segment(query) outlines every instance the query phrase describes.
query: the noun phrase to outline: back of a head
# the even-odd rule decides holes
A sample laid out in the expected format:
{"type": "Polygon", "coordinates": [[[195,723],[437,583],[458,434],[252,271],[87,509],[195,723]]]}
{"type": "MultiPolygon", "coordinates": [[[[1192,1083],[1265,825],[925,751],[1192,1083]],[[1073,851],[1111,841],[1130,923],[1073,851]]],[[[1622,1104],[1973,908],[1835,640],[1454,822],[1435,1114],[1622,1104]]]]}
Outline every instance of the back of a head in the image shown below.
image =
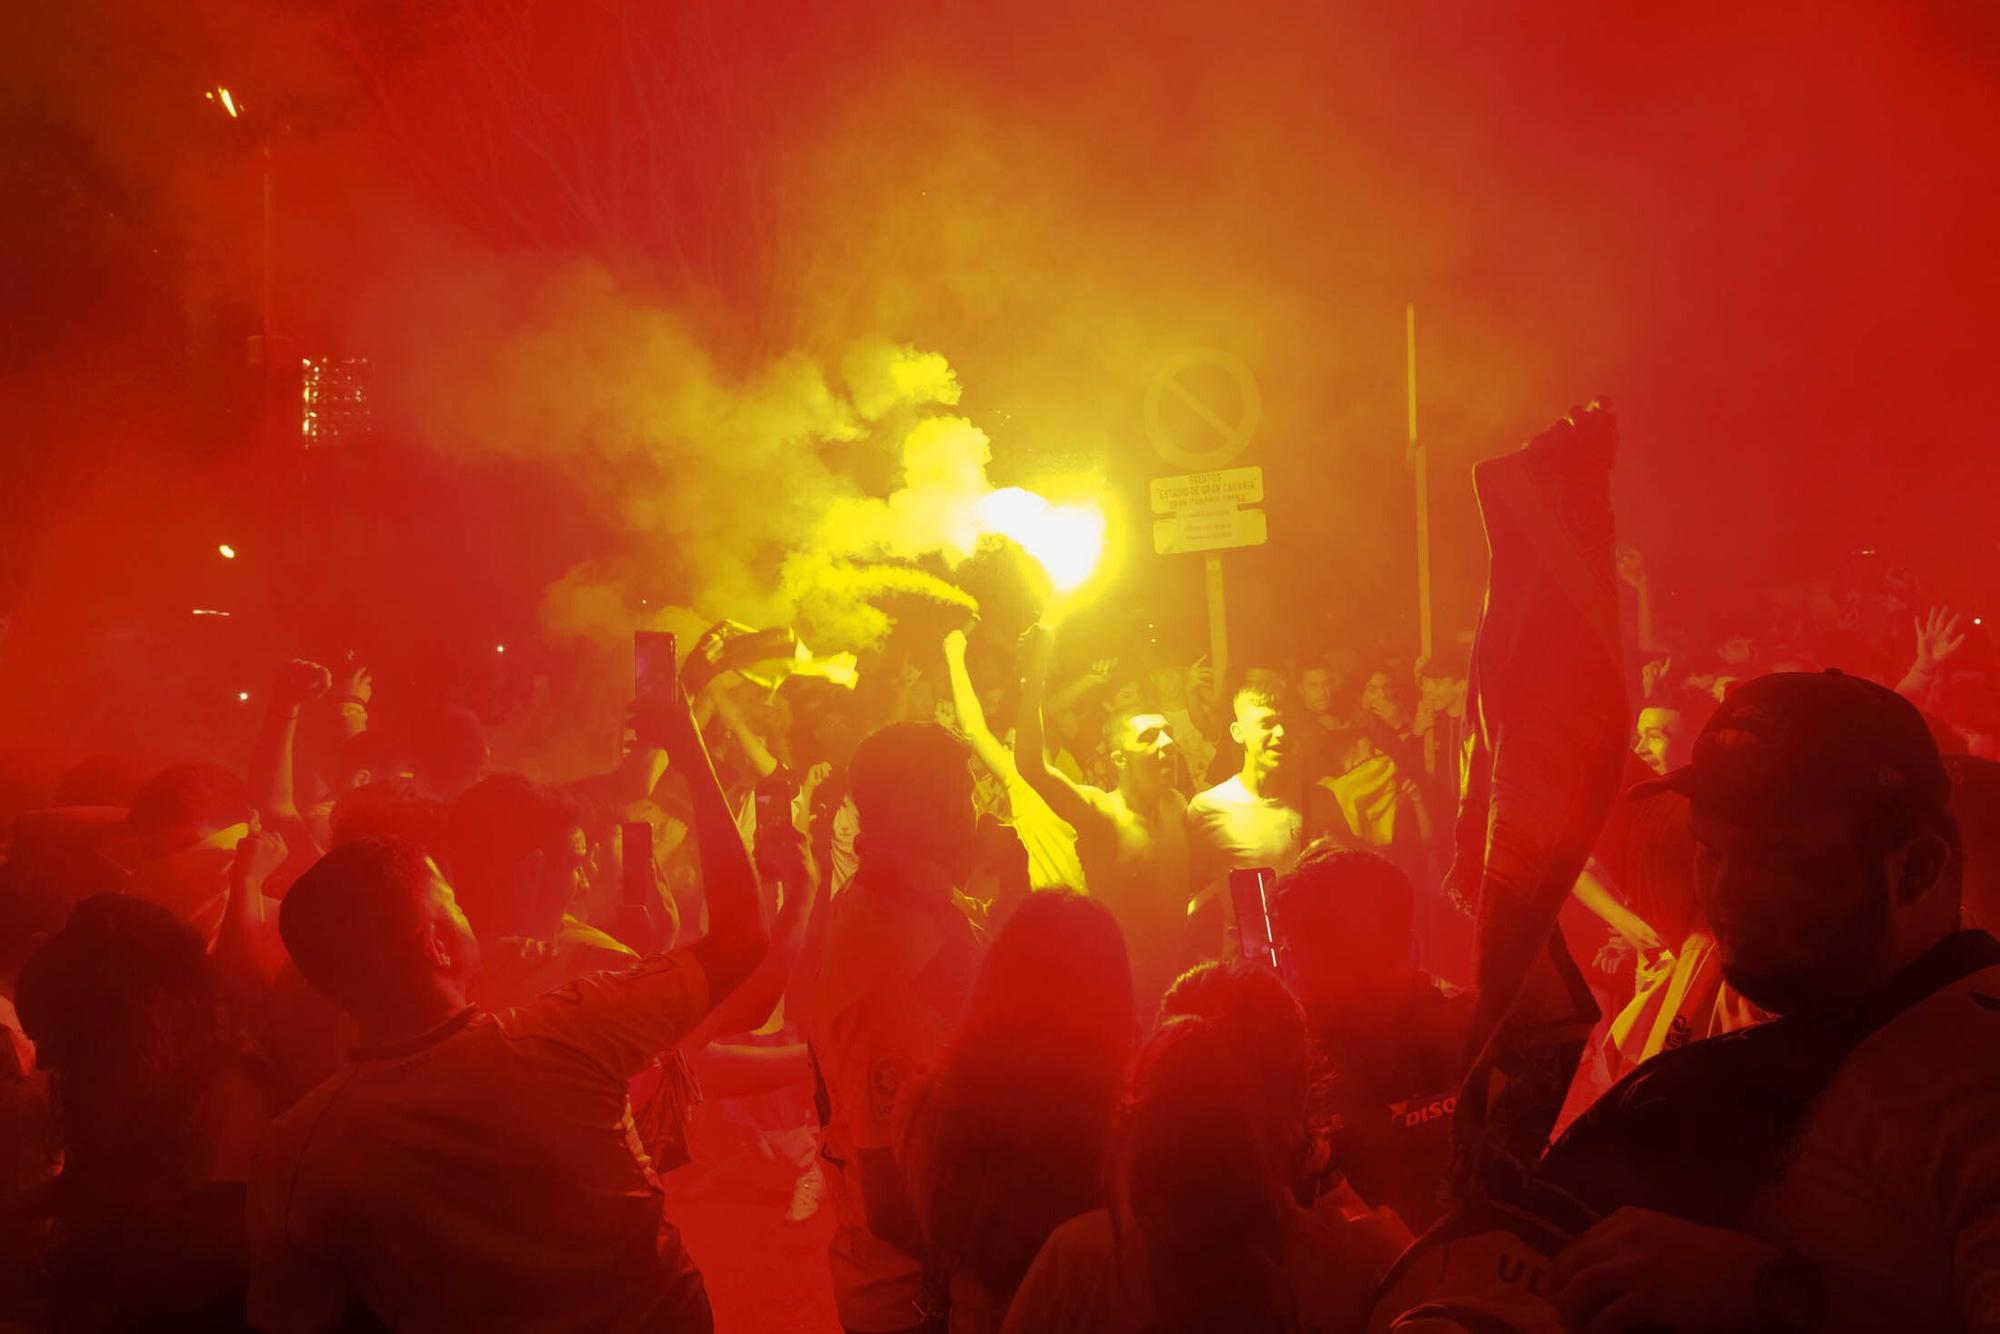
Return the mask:
{"type": "Polygon", "coordinates": [[[1119,1185],[1142,1239],[1158,1328],[1178,1334],[1216,1334],[1293,1329],[1293,1301],[1283,1268],[1286,1183],[1277,1163],[1282,1153],[1252,1093],[1258,1077],[1244,1060],[1238,1037],[1224,1022],[1192,1015],[1167,1018],[1138,1056],[1119,1133],[1119,1185]]]}
{"type": "Polygon", "coordinates": [[[1160,1022],[1196,1016],[1220,1026],[1258,1077],[1259,1089],[1282,1105],[1295,1094],[1302,1099],[1306,1078],[1308,1042],[1304,1013],[1299,1003],[1280,978],[1268,968],[1239,960],[1205,962],[1185,972],[1169,989],[1161,1003],[1160,1022]]]}
{"type": "Polygon", "coordinates": [[[912,1195],[932,1248],[1002,1299],[1018,1285],[1047,1235],[1065,1220],[1102,1204],[1104,1153],[1131,1040],[1133,994],[1122,934],[1104,906],[1067,890],[1031,894],[989,947],[965,1019],[942,1059],[934,1087],[918,1102],[901,1144],[912,1195]]]}
{"type": "Polygon", "coordinates": [[[123,894],[105,894],[78,902],[68,921],[36,950],[20,971],[15,1000],[23,1029],[36,1044],[38,1064],[52,1070],[65,1164],[63,1211],[74,1219],[167,1202],[200,1182],[210,1134],[207,1097],[216,1075],[233,1052],[235,1031],[218,976],[199,936],[168,909],[123,894]]]}
{"type": "Polygon", "coordinates": [[[1376,853],[1316,843],[1278,883],[1274,903],[1275,923],[1293,966],[1303,975],[1326,971],[1344,975],[1407,972],[1411,963],[1414,891],[1405,873],[1376,853]]]}
{"type": "Polygon", "coordinates": [[[214,972],[200,937],[170,910],[134,897],[116,893],[96,895],[78,902],[65,923],[22,965],[17,988],[17,1005],[25,1032],[36,1042],[39,1062],[58,1068],[119,1052],[164,1007],[187,1007],[198,1013],[221,1002],[214,972]]]}
{"type": "Polygon", "coordinates": [[[404,969],[419,965],[417,935],[422,922],[421,904],[433,871],[421,848],[397,837],[362,838],[332,849],[295,881],[281,905],[278,928],[288,953],[310,986],[349,1014],[366,1007],[378,988],[396,983],[404,969]]]}
{"type": "Polygon", "coordinates": [[[971,781],[965,745],[945,727],[933,722],[893,723],[872,733],[856,748],[849,769],[850,791],[858,816],[857,852],[864,858],[892,850],[892,845],[923,847],[945,835],[972,836],[971,781]]]}
{"type": "Polygon", "coordinates": [[[243,781],[227,769],[207,762],[185,762],[170,766],[150,779],[132,797],[128,818],[131,831],[143,840],[156,843],[163,839],[192,839],[248,819],[251,804],[243,781]]]}
{"type": "Polygon", "coordinates": [[[121,752],[103,752],[86,757],[67,770],[59,782],[51,803],[57,807],[80,806],[129,806],[138,792],[156,771],[139,757],[121,752]]]}
{"type": "Polygon", "coordinates": [[[565,794],[518,774],[507,773],[487,776],[461,794],[451,807],[449,822],[450,863],[460,904],[480,937],[537,936],[548,930],[567,904],[536,901],[539,888],[526,882],[526,873],[537,853],[550,858],[561,856],[583,817],[565,794]]]}
{"type": "Polygon", "coordinates": [[[1029,895],[1012,914],[986,949],[967,1009],[965,1027],[1010,1016],[1053,1013],[1130,1037],[1133,1016],[1131,967],[1126,942],[1115,918],[1102,903],[1070,890],[1042,890],[1029,895]]]}
{"type": "Polygon", "coordinates": [[[379,779],[348,790],[336,799],[331,815],[331,845],[336,847],[365,838],[397,837],[413,843],[442,864],[448,863],[449,808],[412,778],[379,779]]]}

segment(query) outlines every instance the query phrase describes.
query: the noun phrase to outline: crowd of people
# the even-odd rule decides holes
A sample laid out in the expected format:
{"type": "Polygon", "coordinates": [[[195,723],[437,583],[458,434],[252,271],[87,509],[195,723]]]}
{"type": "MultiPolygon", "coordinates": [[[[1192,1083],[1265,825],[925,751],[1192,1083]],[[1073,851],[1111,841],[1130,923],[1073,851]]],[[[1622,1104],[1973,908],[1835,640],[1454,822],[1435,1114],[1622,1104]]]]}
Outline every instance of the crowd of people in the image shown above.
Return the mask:
{"type": "Polygon", "coordinates": [[[1373,664],[1334,648],[1266,655],[1226,671],[1156,650],[1063,670],[1055,632],[965,625],[883,663],[854,691],[799,677],[776,688],[731,669],[727,626],[690,645],[677,680],[638,697],[618,764],[586,777],[494,772],[477,721],[460,709],[397,732],[369,726],[376,685],[365,668],[291,660],[278,668],[252,752],[148,769],[123,754],[82,757],[38,808],[9,813],[0,881],[0,1327],[27,1329],[731,1330],[672,1220],[692,1122],[724,1106],[797,1174],[789,1217],[834,1212],[826,1280],[849,1332],[2000,1329],[2000,946],[1994,945],[2000,679],[1976,621],[1926,606],[1909,577],[1842,576],[1726,627],[1710,653],[1656,610],[1642,561],[1618,557],[1629,682],[1627,772],[1559,918],[1599,1019],[1581,1049],[1551,1044],[1562,1102],[1539,1161],[1514,1190],[1468,1189],[1460,1102],[1482,1041],[1473,910],[1441,890],[1482,719],[1464,663],[1373,664]]]}

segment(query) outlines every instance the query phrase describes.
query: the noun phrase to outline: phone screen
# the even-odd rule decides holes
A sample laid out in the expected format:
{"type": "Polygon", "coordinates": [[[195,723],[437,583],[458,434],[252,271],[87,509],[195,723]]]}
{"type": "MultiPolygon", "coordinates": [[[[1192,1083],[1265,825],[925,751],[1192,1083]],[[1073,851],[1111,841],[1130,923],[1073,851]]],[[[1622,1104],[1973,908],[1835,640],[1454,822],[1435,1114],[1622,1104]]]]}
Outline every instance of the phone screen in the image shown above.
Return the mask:
{"type": "Polygon", "coordinates": [[[676,668],[676,645],[674,635],[668,632],[642,630],[634,632],[634,663],[635,697],[641,700],[659,699],[673,684],[676,668]]]}
{"type": "Polygon", "coordinates": [[[1278,962],[1275,936],[1270,914],[1269,891],[1276,878],[1274,870],[1266,866],[1229,871],[1227,883],[1239,936],[1241,953],[1245,959],[1276,967],[1278,962]]]}

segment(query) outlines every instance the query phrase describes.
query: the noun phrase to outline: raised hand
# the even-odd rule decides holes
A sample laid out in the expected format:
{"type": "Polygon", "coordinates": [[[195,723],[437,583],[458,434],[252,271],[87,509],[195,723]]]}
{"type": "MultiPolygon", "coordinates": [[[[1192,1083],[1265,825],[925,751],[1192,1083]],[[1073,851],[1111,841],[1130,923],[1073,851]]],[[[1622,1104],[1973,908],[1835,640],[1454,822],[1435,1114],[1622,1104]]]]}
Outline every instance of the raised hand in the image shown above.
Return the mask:
{"type": "Polygon", "coordinates": [[[1662,687],[1672,667],[1671,657],[1663,657],[1644,664],[1641,669],[1642,697],[1650,699],[1659,696],[1662,692],[1662,687]]]}
{"type": "Polygon", "coordinates": [[[302,659],[291,659],[278,670],[272,689],[272,705],[274,709],[295,713],[304,705],[326,693],[331,688],[331,674],[327,668],[317,663],[302,659]]]}
{"type": "Polygon", "coordinates": [[[1204,700],[1213,693],[1215,676],[1213,667],[1209,663],[1207,654],[1200,656],[1188,669],[1186,676],[1186,690],[1189,695],[1204,700]]]}
{"type": "Polygon", "coordinates": [[[372,700],[372,671],[367,667],[353,663],[344,673],[339,694],[343,700],[352,699],[366,705],[372,700]]]}
{"type": "Polygon", "coordinates": [[[284,839],[276,830],[262,828],[254,819],[250,831],[238,842],[230,872],[233,884],[249,888],[260,888],[288,859],[289,849],[284,839]]]}
{"type": "Polygon", "coordinates": [[[1963,630],[1963,617],[1945,607],[1932,607],[1924,617],[1915,622],[1917,649],[1916,664],[1919,670],[1928,671],[1933,670],[1958,652],[1966,644],[1967,635],[1963,630]]]}

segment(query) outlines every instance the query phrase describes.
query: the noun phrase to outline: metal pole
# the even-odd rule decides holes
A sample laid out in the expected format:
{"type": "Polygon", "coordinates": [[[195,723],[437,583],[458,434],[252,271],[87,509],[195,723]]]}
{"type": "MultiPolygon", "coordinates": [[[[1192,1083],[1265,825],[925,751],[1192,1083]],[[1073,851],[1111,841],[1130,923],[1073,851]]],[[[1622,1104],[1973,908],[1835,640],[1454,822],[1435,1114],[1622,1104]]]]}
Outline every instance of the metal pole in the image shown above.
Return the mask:
{"type": "Polygon", "coordinates": [[[1220,553],[1210,552],[1204,558],[1209,619],[1210,660],[1217,689],[1225,689],[1229,662],[1228,655],[1227,622],[1222,560],[1220,553]]]}
{"type": "Polygon", "coordinates": [[[1427,662],[1434,652],[1427,463],[1426,447],[1418,440],[1417,414],[1415,309],[1413,302],[1406,305],[1406,345],[1408,445],[1413,472],[1416,510],[1417,576],[1420,643],[1420,657],[1427,662]]]}
{"type": "Polygon", "coordinates": [[[272,318],[272,231],[273,227],[272,158],[268,134],[262,144],[263,169],[262,190],[262,256],[261,330],[267,374],[271,356],[272,318]]]}

